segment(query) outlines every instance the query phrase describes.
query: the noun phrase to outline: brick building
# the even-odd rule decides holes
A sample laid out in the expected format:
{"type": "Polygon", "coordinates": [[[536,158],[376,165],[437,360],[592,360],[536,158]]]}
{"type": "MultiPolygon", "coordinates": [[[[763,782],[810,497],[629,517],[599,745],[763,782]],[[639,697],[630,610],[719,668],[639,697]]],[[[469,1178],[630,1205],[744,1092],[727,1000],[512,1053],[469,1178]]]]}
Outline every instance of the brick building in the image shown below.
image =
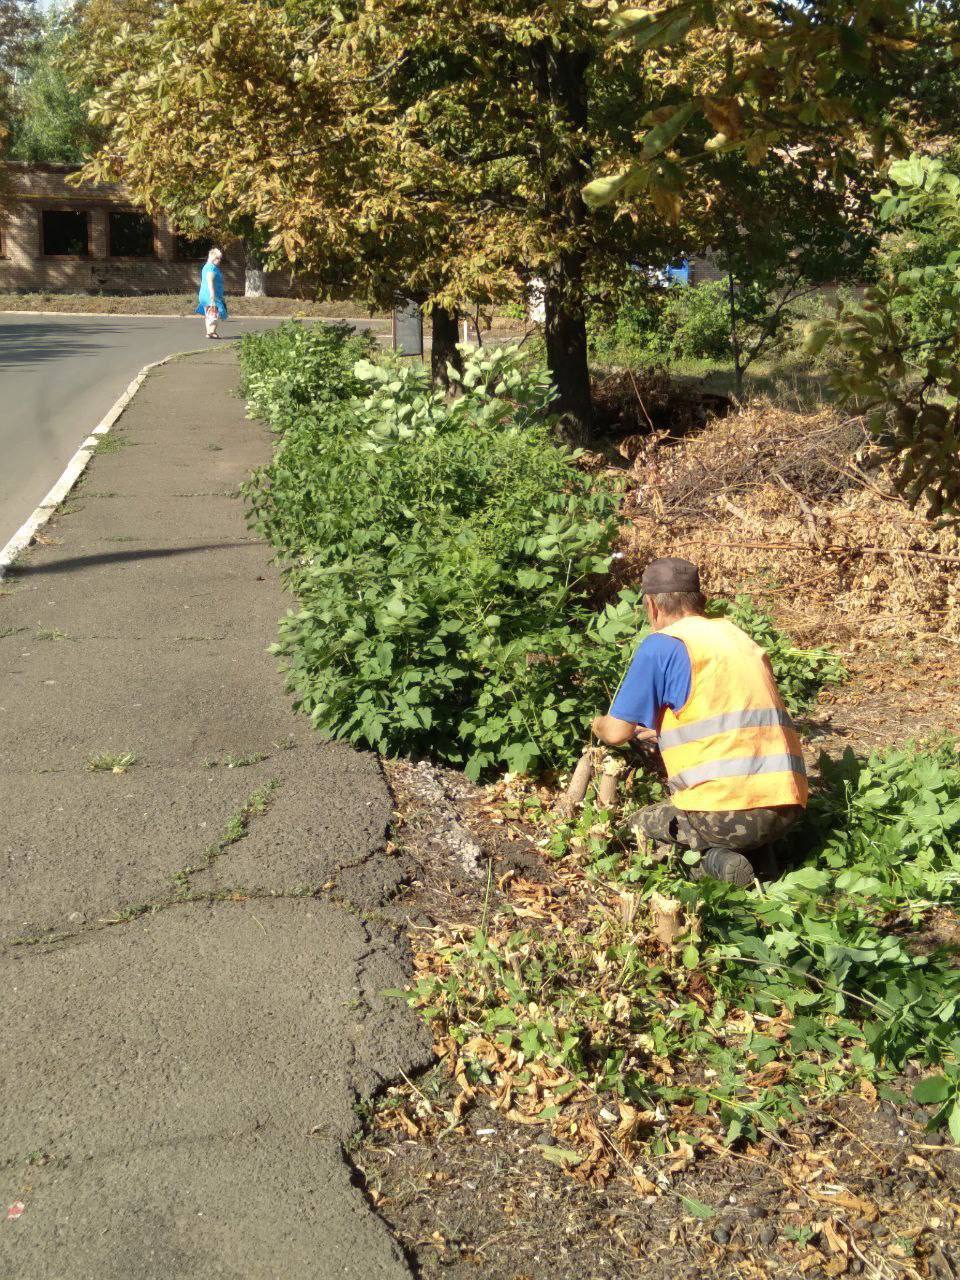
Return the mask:
{"type": "MultiPolygon", "coordinates": [[[[188,293],[195,290],[211,241],[180,236],[164,217],[152,217],[133,205],[118,185],[76,185],[68,179],[78,170],[75,165],[8,163],[6,168],[11,199],[0,229],[0,291],[105,292],[117,294],[188,293]]],[[[245,273],[241,246],[230,245],[222,266],[228,293],[243,293],[245,273]]],[[[284,292],[285,278],[276,279],[277,293],[284,292]]]]}

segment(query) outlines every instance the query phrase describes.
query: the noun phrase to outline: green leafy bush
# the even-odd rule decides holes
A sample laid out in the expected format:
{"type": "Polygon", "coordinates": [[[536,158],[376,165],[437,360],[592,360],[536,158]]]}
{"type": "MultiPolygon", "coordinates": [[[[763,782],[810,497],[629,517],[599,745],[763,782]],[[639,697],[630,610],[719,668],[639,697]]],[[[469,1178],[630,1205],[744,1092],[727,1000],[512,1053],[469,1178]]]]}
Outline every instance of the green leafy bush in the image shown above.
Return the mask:
{"type": "MultiPolygon", "coordinates": [[[[252,407],[283,433],[274,458],[245,488],[254,525],[277,547],[299,606],[282,620],[277,649],[298,704],[321,730],[389,753],[425,754],[463,767],[472,778],[493,767],[522,771],[565,766],[584,739],[591,715],[606,706],[646,625],[640,593],[627,590],[599,611],[592,598],[607,569],[616,529],[617,498],[609,484],[577,468],[573,454],[556,445],[547,411],[552,392],[546,375],[531,368],[517,349],[468,354],[457,400],[434,391],[422,366],[388,359],[373,363],[345,333],[319,333],[292,326],[244,345],[245,378],[252,407]],[[287,386],[282,370],[288,358],[296,361],[295,375],[287,386]]],[[[744,601],[732,607],[738,622],[765,638],[791,707],[797,708],[827,674],[827,658],[800,654],[744,601]]]]}
{"type": "Polygon", "coordinates": [[[660,344],[665,355],[672,359],[725,359],[730,357],[730,317],[726,286],[722,281],[713,281],[693,286],[675,285],[667,291],[661,319],[660,344]]]}
{"type": "Polygon", "coordinates": [[[371,338],[357,334],[348,326],[315,324],[309,326],[290,320],[271,330],[243,335],[241,342],[241,390],[248,402],[250,416],[264,419],[274,430],[282,431],[289,420],[305,409],[348,400],[362,391],[362,385],[354,374],[355,363],[371,351],[371,338]]]}

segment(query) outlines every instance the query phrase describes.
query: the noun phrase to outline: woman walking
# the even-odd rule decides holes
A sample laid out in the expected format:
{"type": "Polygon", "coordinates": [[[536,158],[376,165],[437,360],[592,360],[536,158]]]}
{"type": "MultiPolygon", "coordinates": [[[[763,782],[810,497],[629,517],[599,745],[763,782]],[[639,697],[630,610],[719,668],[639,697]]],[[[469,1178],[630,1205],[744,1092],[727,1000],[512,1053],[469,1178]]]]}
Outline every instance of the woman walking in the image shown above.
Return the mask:
{"type": "Polygon", "coordinates": [[[217,326],[219,320],[227,318],[228,313],[224,298],[223,277],[219,266],[223,256],[220,248],[210,248],[207,261],[202,270],[196,313],[204,315],[206,335],[207,339],[218,339],[217,326]]]}

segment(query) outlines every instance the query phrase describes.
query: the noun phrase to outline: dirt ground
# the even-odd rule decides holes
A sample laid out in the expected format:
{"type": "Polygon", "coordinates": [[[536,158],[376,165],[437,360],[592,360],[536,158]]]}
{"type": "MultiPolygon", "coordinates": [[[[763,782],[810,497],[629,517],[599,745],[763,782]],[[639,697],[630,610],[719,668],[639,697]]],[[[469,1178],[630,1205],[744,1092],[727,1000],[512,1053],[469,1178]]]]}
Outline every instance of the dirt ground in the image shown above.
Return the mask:
{"type": "MultiPolygon", "coordinates": [[[[520,1126],[479,1099],[456,1128],[448,1120],[459,1091],[442,1061],[421,1075],[387,1091],[370,1117],[365,1137],[352,1155],[367,1194],[402,1246],[417,1276],[494,1280],[614,1280],[639,1274],[654,1280],[694,1280],[720,1274],[739,1278],[862,1275],[884,1280],[900,1277],[960,1278],[960,1151],[941,1135],[925,1132],[926,1113],[907,1099],[912,1075],[896,1083],[900,1101],[880,1100],[871,1089],[821,1105],[779,1136],[731,1153],[718,1146],[688,1161],[652,1156],[644,1161],[643,1176],[657,1185],[655,1195],[637,1195],[629,1169],[598,1186],[561,1170],[549,1157],[556,1140],[547,1126],[520,1126]]],[[[494,887],[511,870],[530,879],[551,879],[551,866],[519,827],[498,822],[483,794],[455,772],[394,761],[387,770],[397,809],[394,839],[411,875],[394,907],[416,939],[437,924],[480,919],[488,889],[486,866],[490,859],[494,887]]]]}
{"type": "MultiPolygon", "coordinates": [[[[449,1122],[458,1090],[442,1060],[422,1075],[386,1091],[353,1158],[366,1193],[405,1250],[416,1275],[495,1280],[610,1280],[639,1275],[653,1279],[868,1276],[873,1280],[960,1280],[960,1151],[944,1136],[924,1131],[928,1115],[909,1100],[914,1066],[885,1099],[871,1087],[818,1105],[779,1135],[736,1151],[700,1146],[695,1158],[645,1157],[642,1174],[655,1193],[639,1195],[628,1168],[599,1186],[561,1169],[549,1154],[556,1141],[548,1126],[515,1124],[479,1096],[458,1125],[449,1122]]],[[[690,438],[620,449],[631,473],[622,546],[628,566],[656,553],[695,554],[714,590],[731,596],[757,561],[757,552],[742,543],[761,543],[761,563],[750,592],[801,645],[826,645],[843,656],[850,678],[827,690],[800,723],[810,764],[851,747],[857,753],[960,732],[960,650],[954,632],[954,534],[933,535],[891,493],[888,476],[835,477],[850,457],[837,450],[837,420],[819,421],[823,449],[796,454],[803,424],[757,413],[726,426],[692,421],[690,438]],[[711,489],[711,450],[721,450],[727,473],[711,489]],[[886,555],[857,554],[865,544],[899,549],[886,555]],[[786,548],[777,547],[785,525],[795,530],[786,548]],[[732,437],[741,453],[730,460],[732,437]]],[[[397,813],[394,840],[408,867],[408,880],[392,907],[419,946],[431,928],[478,920],[506,872],[549,883],[554,870],[526,832],[498,815],[483,793],[449,770],[397,761],[387,767],[397,813]]],[[[958,943],[952,919],[935,940],[958,943]]]]}

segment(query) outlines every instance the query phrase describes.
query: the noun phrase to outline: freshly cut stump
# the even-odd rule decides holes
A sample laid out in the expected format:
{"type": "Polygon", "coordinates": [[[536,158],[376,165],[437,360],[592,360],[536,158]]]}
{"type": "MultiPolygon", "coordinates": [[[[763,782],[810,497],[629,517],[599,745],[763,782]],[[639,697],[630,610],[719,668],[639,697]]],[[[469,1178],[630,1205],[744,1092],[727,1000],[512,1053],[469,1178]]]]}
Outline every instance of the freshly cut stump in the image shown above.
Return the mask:
{"type": "Polygon", "coordinates": [[[674,945],[684,926],[682,905],[678,899],[666,896],[654,891],[650,896],[650,904],[654,933],[666,951],[670,951],[674,945]]]}
{"type": "Polygon", "coordinates": [[[593,750],[589,747],[581,757],[574,771],[561,803],[561,811],[568,816],[572,816],[576,808],[584,799],[594,772],[593,750]]]}

